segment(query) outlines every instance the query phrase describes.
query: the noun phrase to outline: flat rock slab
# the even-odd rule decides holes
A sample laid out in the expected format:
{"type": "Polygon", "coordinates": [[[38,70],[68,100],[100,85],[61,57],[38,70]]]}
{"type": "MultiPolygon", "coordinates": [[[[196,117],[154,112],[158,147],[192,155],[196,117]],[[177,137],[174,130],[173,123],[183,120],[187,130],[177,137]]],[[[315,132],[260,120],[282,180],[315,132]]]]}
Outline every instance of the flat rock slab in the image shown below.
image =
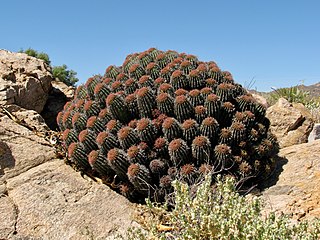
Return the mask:
{"type": "Polygon", "coordinates": [[[266,206],[266,210],[269,211],[283,212],[292,215],[294,219],[320,217],[320,140],[316,140],[310,143],[306,143],[292,146],[280,150],[280,156],[287,161],[282,167],[283,169],[276,184],[262,192],[263,199],[265,200],[266,206]]]}
{"type": "Polygon", "coordinates": [[[49,145],[47,141],[37,135],[28,129],[16,123],[6,116],[2,116],[0,119],[0,184],[4,182],[8,178],[16,176],[30,169],[54,158],[55,156],[55,152],[54,148],[49,145]]]}
{"type": "Polygon", "coordinates": [[[106,186],[95,182],[84,179],[69,166],[65,165],[63,161],[59,160],[55,160],[40,165],[18,176],[8,179],[7,184],[7,197],[1,198],[0,201],[7,201],[7,210],[0,213],[0,219],[11,223],[11,226],[1,226],[0,229],[6,227],[9,239],[72,239],[76,240],[87,239],[114,239],[116,234],[126,231],[128,227],[132,225],[131,215],[134,210],[134,206],[129,201],[106,186]],[[11,221],[15,219],[14,214],[8,214],[11,205],[11,211],[17,210],[16,222],[11,221]]]}

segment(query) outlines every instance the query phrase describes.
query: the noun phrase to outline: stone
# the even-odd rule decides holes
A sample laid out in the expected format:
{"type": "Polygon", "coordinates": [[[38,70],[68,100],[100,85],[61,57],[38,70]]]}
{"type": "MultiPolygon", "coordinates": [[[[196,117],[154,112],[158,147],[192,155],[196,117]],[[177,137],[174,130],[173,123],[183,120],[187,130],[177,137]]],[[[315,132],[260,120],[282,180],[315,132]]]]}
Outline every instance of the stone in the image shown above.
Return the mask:
{"type": "Polygon", "coordinates": [[[289,103],[285,98],[280,98],[277,103],[267,109],[266,116],[271,122],[270,129],[273,134],[275,134],[279,142],[280,147],[282,148],[290,146],[297,144],[306,143],[309,135],[313,127],[314,123],[312,116],[310,112],[303,104],[297,103],[289,103]]]}
{"type": "MultiPolygon", "coordinates": [[[[7,187],[8,195],[18,210],[18,214],[15,225],[15,233],[8,236],[14,239],[39,238],[46,236],[46,239],[112,239],[116,234],[123,233],[133,224],[132,216],[134,209],[134,204],[130,203],[127,199],[116,193],[107,186],[83,178],[69,166],[60,160],[54,160],[45,163],[33,168],[22,174],[7,180],[7,187]]],[[[0,219],[5,217],[0,212],[0,219]]],[[[8,209],[10,206],[7,202],[8,209]]]]}
{"type": "Polygon", "coordinates": [[[308,142],[310,142],[314,141],[318,139],[320,139],[320,123],[316,123],[313,128],[308,138],[308,142]]]}
{"type": "Polygon", "coordinates": [[[0,114],[0,239],[72,239],[76,240],[93,239],[115,239],[118,234],[124,234],[129,226],[138,226],[133,220],[132,215],[135,210],[135,205],[119,194],[112,190],[106,185],[100,184],[87,177],[83,177],[62,160],[56,159],[54,147],[35,132],[17,123],[4,114],[0,114]]]}
{"type": "Polygon", "coordinates": [[[6,105],[2,107],[19,122],[31,130],[44,133],[50,130],[42,116],[34,110],[30,110],[24,109],[16,105],[6,105]]]}
{"type": "Polygon", "coordinates": [[[295,145],[281,149],[279,154],[280,158],[277,170],[278,171],[277,178],[272,178],[265,182],[267,188],[262,191],[262,198],[265,203],[264,211],[268,212],[273,211],[280,213],[281,212],[292,215],[295,220],[303,218],[312,219],[310,218],[320,217],[320,158],[320,140],[312,141],[314,142],[295,145]]]}
{"type": "Polygon", "coordinates": [[[48,95],[51,88],[51,81],[53,80],[50,67],[44,61],[27,55],[23,53],[15,53],[5,50],[0,50],[0,105],[9,104],[15,104],[29,110],[34,110],[39,113],[41,112],[48,98],[48,95]]]}
{"type": "Polygon", "coordinates": [[[1,150],[0,158],[0,183],[10,178],[18,175],[30,169],[47,161],[52,160],[55,156],[55,151],[53,147],[43,138],[38,136],[32,131],[25,127],[20,125],[12,120],[8,116],[4,116],[0,118],[0,152],[1,150]]]}
{"type": "Polygon", "coordinates": [[[63,105],[64,107],[65,103],[73,99],[75,91],[75,87],[69,86],[68,86],[64,83],[58,80],[54,80],[56,81],[52,81],[52,88],[49,94],[49,96],[45,106],[41,114],[45,120],[46,124],[48,125],[50,129],[54,130],[58,130],[58,126],[56,122],[56,118],[58,113],[63,110],[63,105]]]}

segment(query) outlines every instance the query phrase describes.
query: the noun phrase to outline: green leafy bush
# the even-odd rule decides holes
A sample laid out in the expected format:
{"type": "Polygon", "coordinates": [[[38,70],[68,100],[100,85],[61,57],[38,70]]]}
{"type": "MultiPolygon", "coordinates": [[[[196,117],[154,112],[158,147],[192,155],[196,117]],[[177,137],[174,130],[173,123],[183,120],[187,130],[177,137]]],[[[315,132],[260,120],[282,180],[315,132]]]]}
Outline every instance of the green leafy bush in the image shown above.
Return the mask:
{"type": "Polygon", "coordinates": [[[76,77],[76,72],[72,70],[68,70],[67,67],[68,69],[67,65],[63,64],[62,66],[54,66],[52,69],[52,73],[54,77],[59,79],[59,80],[63,82],[67,85],[70,86],[74,86],[79,79],[77,78],[76,77]]]}
{"type": "Polygon", "coordinates": [[[30,56],[40,59],[44,60],[49,66],[51,63],[51,62],[48,55],[45,53],[36,51],[36,50],[29,48],[25,50],[21,50],[18,52],[22,53],[26,53],[29,57],[30,56]]]}
{"type": "Polygon", "coordinates": [[[281,215],[276,217],[274,213],[271,213],[267,216],[262,216],[261,211],[261,202],[256,196],[251,200],[239,195],[235,190],[234,186],[235,182],[233,178],[228,177],[223,180],[219,177],[214,189],[211,185],[211,177],[209,174],[202,183],[195,189],[179,181],[173,181],[174,192],[173,197],[175,204],[175,208],[168,212],[166,206],[159,206],[148,201],[148,205],[144,209],[149,218],[143,221],[145,230],[134,228],[130,229],[125,239],[134,240],[145,240],[150,239],[167,240],[171,239],[180,240],[201,240],[205,239],[230,240],[243,240],[247,239],[256,240],[272,240],[277,239],[281,240],[304,239],[317,240],[320,236],[320,221],[316,220],[309,223],[305,221],[293,224],[287,216],[281,215]]]}
{"type": "Polygon", "coordinates": [[[292,86],[294,87],[284,88],[274,89],[274,93],[273,91],[270,95],[270,99],[272,102],[273,103],[277,101],[281,97],[286,99],[290,102],[303,103],[304,105],[307,101],[309,97],[309,93],[305,91],[299,89],[298,86],[292,86]]]}
{"type": "MultiPolygon", "coordinates": [[[[54,78],[57,78],[64,83],[69,86],[75,86],[76,82],[80,81],[79,80],[76,76],[77,73],[75,71],[66,69],[68,68],[67,65],[63,64],[62,66],[52,66],[52,73],[54,78]]],[[[18,52],[25,53],[29,56],[30,56],[43,60],[50,66],[51,66],[51,62],[49,57],[48,54],[41,52],[39,52],[31,48],[29,48],[25,50],[21,50],[18,52]]]]}
{"type": "Polygon", "coordinates": [[[268,131],[270,123],[265,116],[266,108],[260,104],[239,84],[235,83],[230,73],[220,70],[215,62],[201,62],[195,56],[173,51],[162,51],[152,48],[144,52],[131,54],[127,57],[122,66],[108,66],[104,76],[96,76],[89,78],[86,84],[78,87],[74,99],[66,104],[63,111],[58,114],[57,121],[63,135],[63,139],[71,162],[81,171],[96,174],[107,181],[116,181],[115,189],[133,201],[144,201],[145,197],[161,202],[172,192],[171,182],[178,177],[192,186],[208,172],[224,174],[231,174],[242,184],[251,180],[251,184],[256,184],[271,172],[274,165],[274,157],[278,151],[278,145],[274,136],[268,131]]]}

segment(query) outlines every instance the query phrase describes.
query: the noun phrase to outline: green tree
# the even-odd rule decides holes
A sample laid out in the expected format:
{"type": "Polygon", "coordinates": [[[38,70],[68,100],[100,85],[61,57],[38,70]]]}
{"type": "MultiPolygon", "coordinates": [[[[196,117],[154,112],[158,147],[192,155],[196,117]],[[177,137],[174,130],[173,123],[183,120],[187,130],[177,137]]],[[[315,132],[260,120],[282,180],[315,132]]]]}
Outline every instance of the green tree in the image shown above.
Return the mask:
{"type": "Polygon", "coordinates": [[[29,48],[25,50],[22,49],[18,52],[23,53],[25,53],[30,56],[40,59],[44,60],[48,65],[52,67],[52,73],[54,78],[57,78],[64,83],[69,86],[75,86],[75,83],[79,81],[80,80],[76,77],[77,73],[76,72],[72,70],[68,70],[68,69],[67,65],[63,64],[62,66],[51,66],[51,62],[49,57],[48,54],[47,54],[43,52],[39,52],[31,48],[29,48]]]}
{"type": "Polygon", "coordinates": [[[67,67],[68,66],[64,64],[61,66],[54,66],[52,72],[54,77],[59,79],[59,80],[63,82],[67,85],[70,86],[74,86],[76,82],[80,79],[76,78],[76,72],[72,70],[68,70],[67,67]]]}

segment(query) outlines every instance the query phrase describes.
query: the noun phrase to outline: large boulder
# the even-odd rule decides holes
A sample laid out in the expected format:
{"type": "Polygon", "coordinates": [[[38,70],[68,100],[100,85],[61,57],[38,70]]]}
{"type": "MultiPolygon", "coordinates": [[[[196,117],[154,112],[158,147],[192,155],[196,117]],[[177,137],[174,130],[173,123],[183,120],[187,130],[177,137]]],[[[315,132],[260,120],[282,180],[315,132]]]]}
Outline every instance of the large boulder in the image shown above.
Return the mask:
{"type": "Polygon", "coordinates": [[[295,145],[281,149],[279,154],[280,158],[278,162],[278,178],[272,178],[265,182],[270,187],[262,192],[262,197],[265,202],[265,207],[264,209],[266,212],[273,211],[281,213],[282,212],[291,215],[295,219],[320,217],[320,158],[320,140],[312,141],[314,142],[295,145]]]}
{"type": "Polygon", "coordinates": [[[297,103],[289,103],[285,98],[280,98],[277,103],[267,109],[266,117],[270,120],[271,124],[270,126],[271,132],[275,134],[278,139],[281,148],[291,146],[297,144],[306,143],[309,135],[313,127],[314,123],[312,116],[310,112],[303,104],[297,103]]]}
{"type": "Polygon", "coordinates": [[[0,50],[0,105],[7,104],[15,104],[29,110],[34,110],[39,113],[41,112],[48,98],[48,95],[51,88],[51,81],[53,80],[50,67],[42,60],[29,56],[23,53],[15,53],[5,50],[0,50]]]}
{"type": "MultiPolygon", "coordinates": [[[[72,239],[76,240],[89,239],[114,239],[117,234],[125,232],[133,223],[131,215],[134,211],[134,205],[125,198],[113,191],[108,186],[97,183],[87,177],[84,178],[61,160],[56,158],[55,149],[50,143],[29,128],[14,121],[9,116],[0,113],[0,239],[72,239]]],[[[38,124],[30,122],[30,126],[38,124]]]]}
{"type": "Polygon", "coordinates": [[[52,88],[49,94],[49,96],[45,106],[41,114],[50,129],[54,130],[58,130],[58,126],[56,120],[57,114],[61,111],[63,110],[63,105],[64,107],[65,103],[73,99],[75,91],[75,87],[69,86],[62,82],[57,79],[54,81],[52,81],[52,88]]]}

